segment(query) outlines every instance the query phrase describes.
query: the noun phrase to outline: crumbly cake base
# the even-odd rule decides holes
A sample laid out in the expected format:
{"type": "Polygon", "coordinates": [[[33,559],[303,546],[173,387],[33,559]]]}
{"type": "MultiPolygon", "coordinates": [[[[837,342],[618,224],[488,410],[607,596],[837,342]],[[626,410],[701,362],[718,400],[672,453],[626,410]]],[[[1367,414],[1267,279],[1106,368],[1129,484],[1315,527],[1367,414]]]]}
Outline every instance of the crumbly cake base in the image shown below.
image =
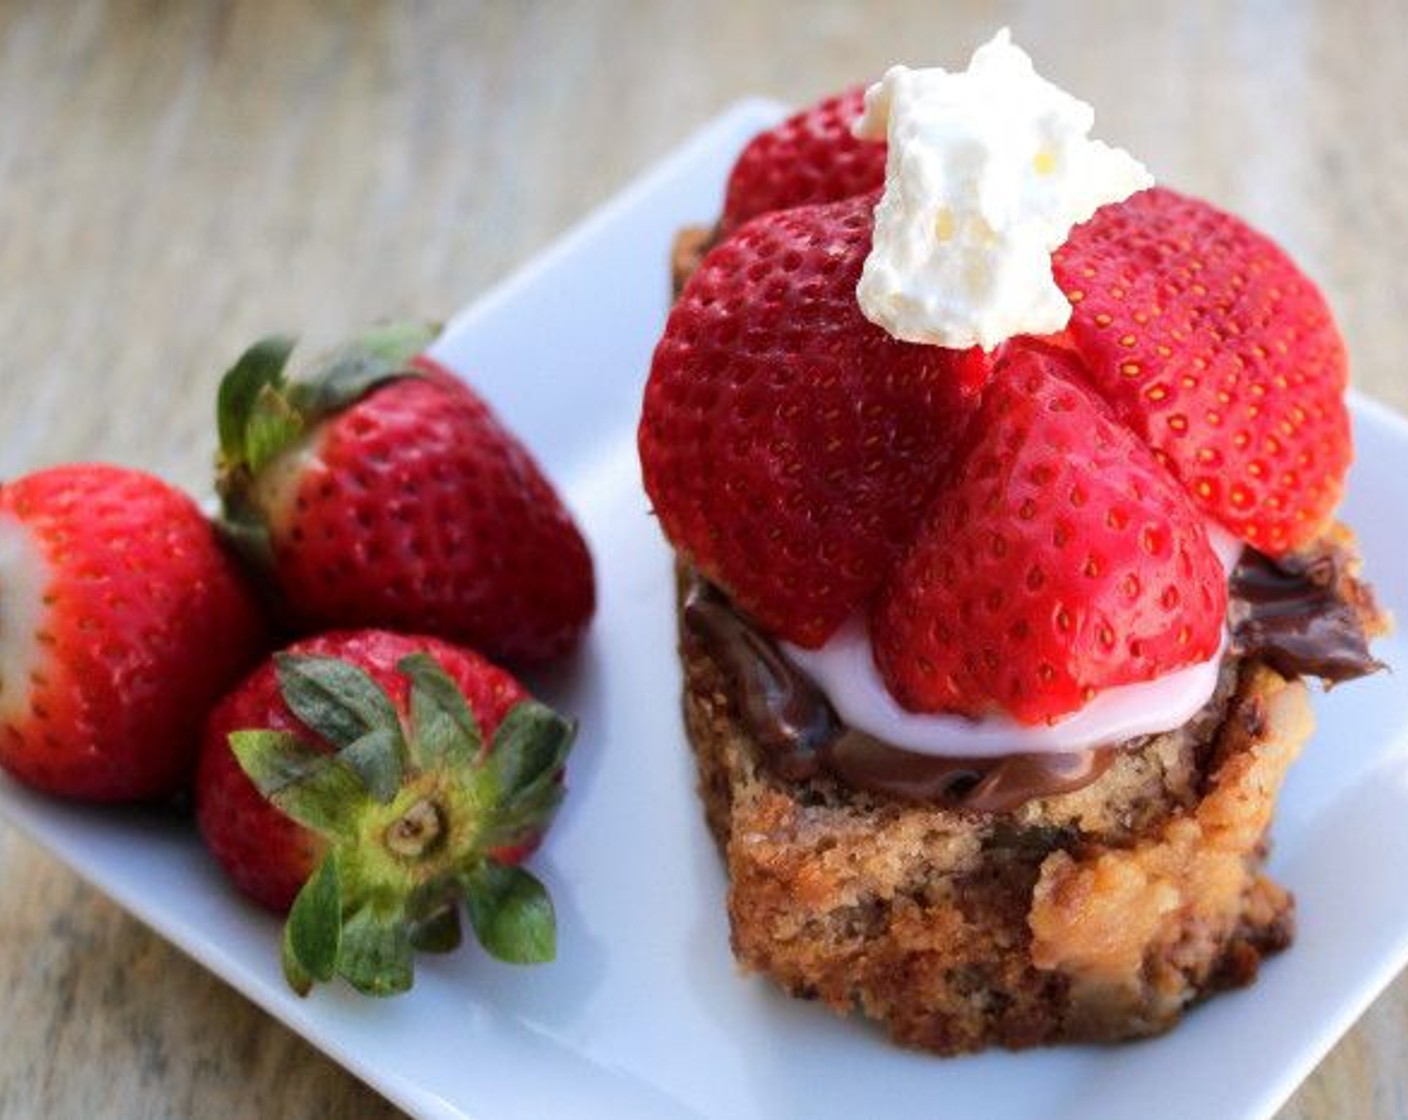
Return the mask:
{"type": "Polygon", "coordinates": [[[1221,989],[1249,984],[1264,956],[1289,945],[1293,924],[1292,897],[1263,874],[1266,832],[1284,774],[1313,728],[1307,689],[1255,661],[1227,665],[1219,693],[1202,718],[1124,750],[1107,772],[1082,790],[1028,803],[1010,814],[977,814],[908,803],[846,789],[827,777],[788,783],[760,763],[759,748],[740,723],[723,668],[683,629],[684,717],[697,762],[707,820],[727,863],[733,950],[743,969],[768,975],[791,994],[876,1019],[902,1044],[944,1054],[1068,1041],[1114,1041],[1158,1034],[1174,1025],[1190,1005],[1221,989]]]}

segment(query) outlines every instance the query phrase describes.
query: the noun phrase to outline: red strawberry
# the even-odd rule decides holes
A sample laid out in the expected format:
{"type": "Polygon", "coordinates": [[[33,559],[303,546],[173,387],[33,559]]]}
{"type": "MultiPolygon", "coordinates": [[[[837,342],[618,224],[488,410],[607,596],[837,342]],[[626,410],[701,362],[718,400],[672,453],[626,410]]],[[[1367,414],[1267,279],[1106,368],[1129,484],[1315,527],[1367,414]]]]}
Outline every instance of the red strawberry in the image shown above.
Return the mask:
{"type": "Polygon", "coordinates": [[[172,795],[183,787],[194,765],[202,721],[214,701],[260,653],[263,627],[257,603],[194,502],[159,479],[140,472],[104,465],[73,465],[40,471],[0,486],[0,765],[24,783],[49,793],[92,801],[126,801],[172,795]]]}
{"type": "Polygon", "coordinates": [[[1065,351],[1028,343],[1005,349],[972,427],[962,466],[930,507],[917,536],[878,602],[871,630],[877,664],[895,696],[909,709],[981,716],[1000,709],[1027,723],[1057,718],[1082,706],[1097,689],[1149,679],[1211,656],[1217,650],[1226,606],[1225,575],[1187,498],[1140,441],[1081,386],[1079,364],[1065,351]]]}
{"type": "Polygon", "coordinates": [[[1274,556],[1303,545],[1318,535],[1339,499],[1352,452],[1345,404],[1346,354],[1323,296],[1278,247],[1238,219],[1203,202],[1157,187],[1102,210],[1075,231],[1054,258],[1055,277],[1075,306],[1069,332],[1089,366],[1091,382],[1184,484],[1198,505],[1244,539],[1274,556]]]}
{"type": "Polygon", "coordinates": [[[857,86],[798,112],[774,128],[758,134],[745,148],[730,174],[720,226],[720,236],[726,236],[749,219],[763,213],[801,205],[836,201],[874,190],[883,184],[887,149],[885,143],[857,140],[850,129],[863,110],[865,86],[857,86]]]}
{"type": "Polygon", "coordinates": [[[504,959],[523,962],[551,959],[555,935],[551,903],[539,882],[515,864],[537,845],[561,798],[563,767],[574,728],[529,697],[514,678],[473,653],[437,639],[370,630],[327,634],[298,643],[264,664],[220,703],[208,720],[195,790],[199,828],[214,855],[241,889],[268,908],[290,911],[283,958],[290,983],[299,991],[337,974],[370,994],[391,994],[411,986],[411,949],[446,950],[459,942],[459,905],[465,903],[475,933],[489,951],[504,959]]]}
{"type": "Polygon", "coordinates": [[[680,296],[654,355],[638,437],[645,485],[666,534],[681,552],[771,631],[803,646],[819,646],[887,577],[940,481],[987,365],[979,351],[963,353],[899,342],[861,316],[854,291],[871,239],[872,195],[837,203],[779,211],[758,219],[709,253],[680,296]]]}
{"type": "Polygon", "coordinates": [[[437,634],[508,661],[526,664],[565,655],[576,646],[594,609],[594,584],[590,554],[578,529],[530,455],[470,388],[423,357],[412,358],[432,336],[421,327],[395,326],[364,336],[295,382],[283,375],[292,342],[278,338],[263,340],[244,355],[221,384],[220,414],[222,522],[246,554],[274,578],[285,619],[300,633],[336,626],[378,626],[437,634]]]}

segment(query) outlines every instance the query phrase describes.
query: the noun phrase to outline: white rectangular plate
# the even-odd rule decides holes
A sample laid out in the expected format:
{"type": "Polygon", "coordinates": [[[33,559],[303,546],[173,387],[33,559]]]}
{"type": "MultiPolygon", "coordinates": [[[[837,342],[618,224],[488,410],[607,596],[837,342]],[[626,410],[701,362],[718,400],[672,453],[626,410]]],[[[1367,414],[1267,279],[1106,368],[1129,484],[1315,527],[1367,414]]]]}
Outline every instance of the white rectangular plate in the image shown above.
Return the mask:
{"type": "MultiPolygon", "coordinates": [[[[754,101],[738,105],[509,282],[454,320],[436,353],[477,385],[537,453],[583,522],[597,562],[601,608],[587,648],[573,667],[536,683],[549,700],[580,717],[583,731],[570,767],[570,794],[546,849],[534,860],[559,904],[560,959],[532,970],[499,965],[471,946],[446,958],[421,958],[414,992],[380,1003],[331,986],[302,1001],[287,991],[278,969],[277,924],[230,891],[190,830],[148,813],[67,807],[0,782],[0,806],[9,818],[117,901],[413,1115],[428,1120],[542,1118],[774,1120],[891,1114],[991,1120],[1181,1120],[1198,1115],[1237,1120],[1268,1117],[1408,958],[1408,698],[1400,679],[1384,674],[1319,698],[1320,731],[1291,776],[1275,828],[1274,874],[1298,894],[1301,926],[1295,948],[1268,964],[1255,987],[1214,999],[1164,1039],[1116,1048],[1077,1047],[945,1061],[893,1048],[874,1029],[780,995],[764,980],[740,978],[730,957],[721,866],[704,828],[679,712],[670,558],[646,507],[635,459],[635,426],[643,380],[668,305],[667,251],[675,229],[714,217],[728,168],[744,140],[779,116],[779,106],[754,101]]],[[[1408,619],[1408,567],[1400,561],[1408,523],[1401,482],[1408,457],[1408,425],[1381,406],[1355,401],[1359,454],[1344,514],[1364,541],[1368,572],[1386,604],[1408,619]]],[[[1408,665],[1404,638],[1390,639],[1378,651],[1390,664],[1408,665]]]]}

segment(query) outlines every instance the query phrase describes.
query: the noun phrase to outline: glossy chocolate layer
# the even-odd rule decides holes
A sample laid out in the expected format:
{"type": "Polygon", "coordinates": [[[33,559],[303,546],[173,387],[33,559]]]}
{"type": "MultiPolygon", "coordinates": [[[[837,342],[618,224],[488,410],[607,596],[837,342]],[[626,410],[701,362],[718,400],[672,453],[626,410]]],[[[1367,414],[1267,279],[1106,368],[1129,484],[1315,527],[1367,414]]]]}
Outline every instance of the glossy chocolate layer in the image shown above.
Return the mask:
{"type": "Polygon", "coordinates": [[[821,753],[846,730],[822,692],[787,660],[769,638],[735,612],[721,592],[703,580],[692,579],[685,593],[683,614],[686,636],[700,643],[728,678],[741,722],[764,751],[769,765],[784,778],[795,781],[813,777],[822,769],[821,753]]]}
{"type": "MultiPolygon", "coordinates": [[[[685,590],[683,615],[685,640],[699,643],[727,677],[741,722],[762,749],[767,766],[786,780],[800,781],[826,774],[856,789],[977,812],[1009,812],[1032,800],[1074,791],[1097,779],[1110,765],[1119,746],[1067,753],[1013,754],[999,759],[937,757],[893,747],[843,724],[818,686],[784,657],[774,642],[734,610],[722,593],[701,579],[691,578],[685,590]]],[[[1352,577],[1350,556],[1333,547],[1313,556],[1275,562],[1248,548],[1231,578],[1232,656],[1258,658],[1286,676],[1314,675],[1336,683],[1382,667],[1369,653],[1366,620],[1378,618],[1369,589],[1352,577]]]]}
{"type": "Polygon", "coordinates": [[[1329,548],[1316,553],[1274,561],[1248,548],[1231,577],[1229,611],[1235,651],[1260,658],[1284,676],[1308,675],[1336,684],[1382,669],[1382,664],[1371,655],[1365,621],[1379,614],[1368,588],[1350,573],[1351,558],[1341,549],[1329,548]]]}

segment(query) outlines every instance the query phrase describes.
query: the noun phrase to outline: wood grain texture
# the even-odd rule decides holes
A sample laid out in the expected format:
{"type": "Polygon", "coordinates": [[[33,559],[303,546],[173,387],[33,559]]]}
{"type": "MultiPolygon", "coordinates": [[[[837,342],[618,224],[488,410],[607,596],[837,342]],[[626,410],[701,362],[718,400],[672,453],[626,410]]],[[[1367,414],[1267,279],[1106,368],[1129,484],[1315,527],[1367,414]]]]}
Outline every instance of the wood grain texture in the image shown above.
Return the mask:
{"type": "MultiPolygon", "coordinates": [[[[1408,381],[1398,371],[1408,343],[1408,126],[1402,88],[1408,68],[1408,7],[1398,0],[1088,2],[698,3],[287,0],[95,3],[0,0],[0,477],[65,459],[106,459],[143,466],[201,492],[212,453],[211,399],[219,370],[256,334],[283,328],[320,342],[386,314],[446,315],[499,279],[736,97],[759,92],[798,102],[879,71],[891,61],[957,63],[998,25],[1009,22],[1049,75],[1099,106],[1101,135],[1136,150],[1162,179],[1231,206],[1282,240],[1328,291],[1350,343],[1357,385],[1408,410],[1408,381]]],[[[27,842],[0,826],[0,985],[10,1004],[0,1022],[0,1117],[399,1116],[393,1108],[117,909],[27,842]]],[[[1280,1120],[1408,1118],[1408,981],[1399,979],[1286,1106],[1280,1120]]]]}

